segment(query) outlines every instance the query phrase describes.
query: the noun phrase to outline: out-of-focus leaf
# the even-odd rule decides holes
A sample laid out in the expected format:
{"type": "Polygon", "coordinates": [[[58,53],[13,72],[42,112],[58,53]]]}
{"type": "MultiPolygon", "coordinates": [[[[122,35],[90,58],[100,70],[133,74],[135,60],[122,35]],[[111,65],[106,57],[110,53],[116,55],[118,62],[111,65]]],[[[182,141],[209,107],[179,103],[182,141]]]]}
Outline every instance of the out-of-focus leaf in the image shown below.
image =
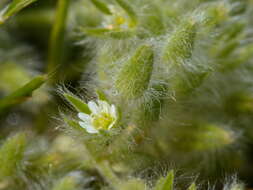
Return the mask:
{"type": "Polygon", "coordinates": [[[87,35],[97,37],[108,37],[117,39],[121,39],[128,38],[134,35],[135,33],[135,31],[133,30],[119,30],[115,29],[99,28],[81,28],[81,31],[85,33],[87,35]]]}
{"type": "Polygon", "coordinates": [[[9,108],[15,105],[19,104],[23,102],[32,95],[33,91],[37,89],[43,84],[46,82],[47,78],[45,75],[41,75],[43,76],[38,76],[33,79],[22,87],[15,91],[9,95],[0,100],[0,113],[9,108]]]}
{"type": "Polygon", "coordinates": [[[2,24],[10,17],[17,13],[21,10],[37,0],[14,0],[4,8],[0,13],[0,24],[2,24]]]}
{"type": "Polygon", "coordinates": [[[0,151],[0,181],[5,178],[8,177],[15,175],[15,173],[23,157],[24,149],[25,149],[26,141],[25,134],[21,133],[12,137],[5,141],[5,143],[1,146],[0,151]]]}
{"type": "MultiPolygon", "coordinates": [[[[63,53],[62,52],[63,48],[66,24],[66,23],[70,1],[71,0],[59,0],[57,3],[57,8],[52,30],[50,36],[49,46],[48,59],[48,65],[47,69],[48,73],[54,72],[57,67],[63,62],[62,57],[63,53]]],[[[54,80],[50,81],[53,82],[54,80]]]]}
{"type": "Polygon", "coordinates": [[[91,0],[92,3],[102,12],[106,14],[111,15],[112,14],[110,10],[107,5],[100,0],[91,0]]]}

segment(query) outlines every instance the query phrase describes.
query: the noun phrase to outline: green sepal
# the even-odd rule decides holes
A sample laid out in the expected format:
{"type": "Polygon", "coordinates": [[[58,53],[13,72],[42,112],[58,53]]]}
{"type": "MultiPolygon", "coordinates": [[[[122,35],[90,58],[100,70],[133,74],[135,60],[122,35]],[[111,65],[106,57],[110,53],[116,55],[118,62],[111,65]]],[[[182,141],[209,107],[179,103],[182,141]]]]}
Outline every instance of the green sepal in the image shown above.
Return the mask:
{"type": "Polygon", "coordinates": [[[82,112],[88,114],[92,113],[91,112],[87,104],[84,102],[79,98],[67,93],[64,93],[63,95],[66,99],[67,101],[71,103],[71,104],[77,111],[82,112]]]}
{"type": "Polygon", "coordinates": [[[106,101],[108,102],[108,100],[105,93],[102,91],[98,89],[96,89],[96,93],[99,100],[106,101]]]}

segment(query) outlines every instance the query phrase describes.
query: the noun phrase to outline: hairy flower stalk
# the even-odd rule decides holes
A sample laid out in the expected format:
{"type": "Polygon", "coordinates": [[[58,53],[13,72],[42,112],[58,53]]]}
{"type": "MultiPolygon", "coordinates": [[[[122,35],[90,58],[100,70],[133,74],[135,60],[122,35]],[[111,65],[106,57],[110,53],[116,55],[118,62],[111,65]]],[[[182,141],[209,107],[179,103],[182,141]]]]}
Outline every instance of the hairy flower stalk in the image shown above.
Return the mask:
{"type": "Polygon", "coordinates": [[[116,87],[121,94],[128,99],[135,99],[141,97],[148,88],[150,81],[151,75],[152,75],[154,56],[152,48],[150,45],[142,45],[136,50],[135,54],[131,57],[129,61],[123,65],[123,67],[120,72],[116,81],[116,87]]]}

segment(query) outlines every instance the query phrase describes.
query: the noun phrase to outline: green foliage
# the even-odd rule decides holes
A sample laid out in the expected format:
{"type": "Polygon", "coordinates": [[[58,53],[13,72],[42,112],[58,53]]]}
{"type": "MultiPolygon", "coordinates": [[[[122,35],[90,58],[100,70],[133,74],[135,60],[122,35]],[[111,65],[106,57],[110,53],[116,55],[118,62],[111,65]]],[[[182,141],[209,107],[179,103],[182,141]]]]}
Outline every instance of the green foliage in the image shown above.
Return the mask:
{"type": "Polygon", "coordinates": [[[177,65],[184,63],[184,61],[191,58],[192,53],[194,46],[194,42],[196,34],[196,25],[195,21],[191,20],[184,23],[176,29],[169,39],[168,45],[166,47],[164,51],[164,58],[167,63],[169,61],[168,60],[174,64],[177,65]]]}
{"type": "Polygon", "coordinates": [[[48,60],[48,65],[47,69],[49,73],[53,73],[63,61],[62,58],[61,54],[63,53],[64,36],[66,27],[66,22],[69,5],[70,1],[68,0],[62,0],[58,1],[57,9],[58,9],[56,13],[55,18],[54,24],[51,32],[49,45],[48,60]]]}
{"type": "Polygon", "coordinates": [[[0,100],[0,113],[11,107],[21,103],[23,102],[32,95],[33,91],[37,89],[43,84],[46,82],[47,78],[46,76],[39,76],[37,77],[36,77],[22,87],[15,91],[9,95],[0,100]]]}
{"type": "Polygon", "coordinates": [[[155,190],[173,190],[174,176],[174,172],[173,170],[169,172],[166,177],[162,177],[158,180],[156,185],[154,189],[155,190]]]}
{"type": "Polygon", "coordinates": [[[12,0],[12,2],[7,5],[0,13],[0,24],[2,24],[10,17],[14,15],[29,5],[37,1],[38,0],[12,0]]]}
{"type": "Polygon", "coordinates": [[[127,13],[131,19],[132,20],[132,24],[135,25],[137,22],[137,16],[135,12],[129,3],[124,0],[115,0],[127,13]]]}
{"type": "Polygon", "coordinates": [[[89,0],[79,0],[37,1],[36,5],[17,14],[22,9],[36,0],[1,0],[0,5],[8,4],[0,13],[0,30],[0,138],[2,143],[0,150],[0,190],[36,189],[69,190],[73,189],[138,190],[212,189],[235,190],[251,189],[253,173],[251,169],[253,136],[252,126],[253,100],[252,90],[253,72],[252,18],[253,7],[252,0],[89,0]],[[16,130],[27,131],[27,136],[22,133],[15,135],[5,141],[5,137],[16,130]],[[56,87],[60,82],[65,87],[59,92],[56,87]],[[48,80],[46,76],[50,76],[46,89],[40,87],[48,80]],[[245,185],[233,177],[235,174],[244,181],[245,185]],[[32,95],[34,99],[18,106],[32,95]],[[46,74],[31,79],[37,72],[46,74]],[[72,110],[65,106],[64,101],[72,105],[72,110]],[[4,22],[16,13],[11,22],[4,22]],[[173,169],[178,171],[175,177],[173,169]],[[54,96],[56,92],[62,94],[54,96]]]}
{"type": "Polygon", "coordinates": [[[105,14],[111,15],[112,14],[110,10],[107,6],[108,5],[102,2],[104,1],[98,0],[91,0],[91,1],[99,10],[105,14]]]}
{"type": "Polygon", "coordinates": [[[1,65],[0,76],[0,80],[3,81],[8,81],[4,83],[5,82],[0,83],[0,86],[1,90],[7,93],[11,92],[20,87],[21,87],[21,85],[26,83],[29,82],[30,78],[28,72],[21,66],[14,63],[8,62],[9,63],[4,63],[1,65]],[[10,74],[10,70],[12,74],[11,76],[10,74]]]}
{"type": "Polygon", "coordinates": [[[70,94],[65,93],[63,94],[65,98],[70,102],[68,103],[71,103],[77,111],[89,114],[90,112],[88,105],[79,98],[74,96],[70,94]]]}
{"type": "Polygon", "coordinates": [[[175,130],[173,135],[177,136],[178,138],[174,145],[178,150],[189,151],[203,151],[220,149],[229,145],[233,144],[235,140],[235,136],[232,131],[229,130],[213,124],[196,123],[189,127],[190,126],[180,127],[180,126],[175,130]],[[190,135],[187,134],[191,132],[188,130],[194,130],[194,134],[190,135]]]}
{"type": "Polygon", "coordinates": [[[128,189],[135,190],[145,190],[145,185],[141,180],[133,179],[122,183],[121,181],[122,185],[121,183],[118,188],[122,190],[130,190],[128,189]]]}
{"type": "Polygon", "coordinates": [[[0,182],[6,178],[8,177],[12,177],[16,175],[18,175],[18,170],[21,164],[23,158],[26,145],[26,135],[23,133],[19,133],[12,137],[11,137],[5,141],[3,145],[0,148],[0,163],[1,161],[0,170],[0,182]]]}
{"type": "Polygon", "coordinates": [[[152,72],[153,68],[153,61],[154,57],[152,47],[148,45],[143,45],[137,49],[135,53],[130,59],[123,67],[119,74],[118,73],[118,78],[116,82],[116,86],[120,93],[122,93],[125,97],[130,99],[135,98],[139,98],[137,97],[143,96],[143,94],[148,87],[152,72]]]}

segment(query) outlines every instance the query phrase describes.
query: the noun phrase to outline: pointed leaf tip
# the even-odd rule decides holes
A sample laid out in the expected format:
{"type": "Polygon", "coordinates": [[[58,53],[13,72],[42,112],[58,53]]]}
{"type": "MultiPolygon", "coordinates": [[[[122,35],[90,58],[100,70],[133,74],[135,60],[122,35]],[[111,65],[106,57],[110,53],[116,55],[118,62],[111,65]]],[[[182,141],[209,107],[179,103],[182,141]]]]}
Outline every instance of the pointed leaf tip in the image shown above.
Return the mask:
{"type": "Polygon", "coordinates": [[[100,0],[90,0],[94,5],[94,7],[95,5],[97,9],[101,11],[101,12],[105,14],[110,15],[112,14],[110,10],[107,5],[100,0]]]}

